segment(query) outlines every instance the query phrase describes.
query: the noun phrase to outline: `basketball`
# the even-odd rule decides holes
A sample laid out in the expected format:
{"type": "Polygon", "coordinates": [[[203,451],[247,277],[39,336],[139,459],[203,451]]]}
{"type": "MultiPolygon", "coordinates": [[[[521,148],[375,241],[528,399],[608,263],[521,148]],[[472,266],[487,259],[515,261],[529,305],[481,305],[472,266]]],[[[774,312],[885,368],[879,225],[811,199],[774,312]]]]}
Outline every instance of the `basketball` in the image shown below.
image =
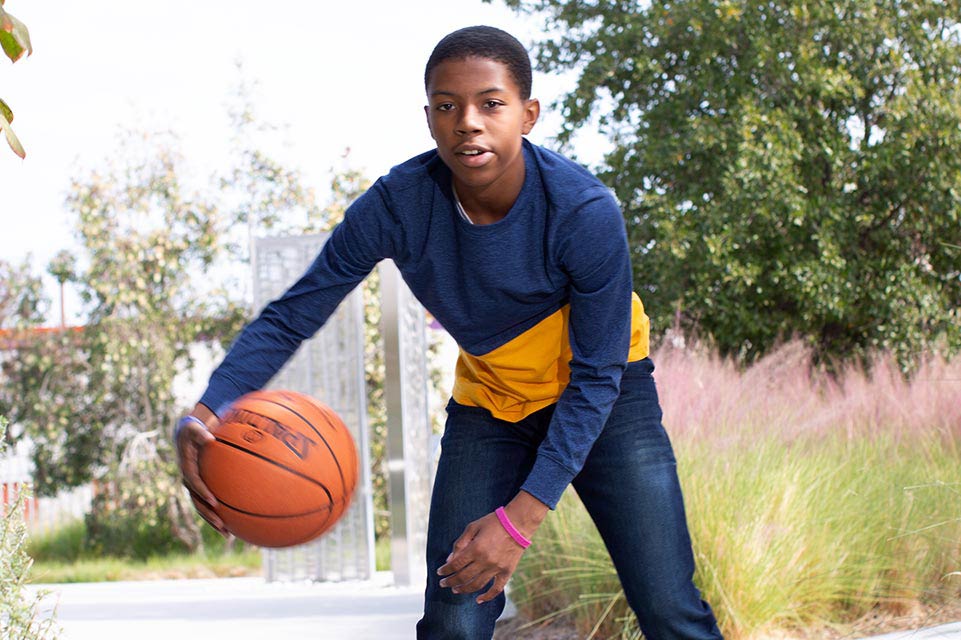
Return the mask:
{"type": "Polygon", "coordinates": [[[262,547],[288,547],[313,540],[328,530],[344,515],[353,494],[358,474],[357,453],[353,439],[344,423],[332,409],[307,395],[290,391],[255,391],[241,397],[230,407],[217,426],[209,429],[215,438],[201,449],[199,463],[200,476],[219,502],[216,511],[229,531],[242,540],[262,547]]]}

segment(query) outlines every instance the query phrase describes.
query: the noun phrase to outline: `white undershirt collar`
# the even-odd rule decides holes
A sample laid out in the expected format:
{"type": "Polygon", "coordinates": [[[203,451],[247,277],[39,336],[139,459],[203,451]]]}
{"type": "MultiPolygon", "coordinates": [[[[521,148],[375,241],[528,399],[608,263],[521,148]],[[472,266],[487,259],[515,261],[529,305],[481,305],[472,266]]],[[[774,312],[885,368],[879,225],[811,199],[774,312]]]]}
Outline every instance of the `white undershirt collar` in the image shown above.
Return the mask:
{"type": "Polygon", "coordinates": [[[456,191],[456,189],[452,182],[451,186],[456,208],[459,214],[464,220],[470,224],[474,224],[468,215],[460,200],[456,191]]]}

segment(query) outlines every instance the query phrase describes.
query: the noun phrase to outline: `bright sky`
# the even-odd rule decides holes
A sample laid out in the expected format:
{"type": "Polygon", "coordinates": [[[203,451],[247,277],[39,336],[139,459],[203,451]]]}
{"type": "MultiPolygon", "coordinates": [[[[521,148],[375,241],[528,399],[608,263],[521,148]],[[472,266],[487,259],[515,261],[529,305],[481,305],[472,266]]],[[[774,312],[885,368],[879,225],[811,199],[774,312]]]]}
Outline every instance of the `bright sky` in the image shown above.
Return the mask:
{"type": "MultiPolygon", "coordinates": [[[[31,254],[35,272],[45,272],[46,263],[60,249],[74,247],[72,225],[63,203],[71,176],[83,175],[116,148],[120,129],[174,130],[181,138],[183,152],[197,175],[207,175],[230,164],[226,154],[230,134],[225,107],[230,90],[238,81],[234,61],[243,60],[247,77],[260,83],[253,100],[257,114],[274,125],[287,125],[284,162],[301,170],[320,195],[326,192],[331,167],[339,165],[344,148],[351,147],[351,164],[375,178],[398,163],[433,146],[424,121],[423,67],[433,46],[445,33],[470,24],[489,24],[509,30],[528,46],[537,37],[541,25],[510,11],[496,1],[492,5],[476,0],[360,0],[336,2],[221,0],[145,2],[126,0],[8,0],[4,8],[28,25],[35,53],[13,65],[0,58],[0,95],[15,112],[14,128],[28,152],[23,162],[4,146],[0,151],[0,257],[16,263],[31,254]]],[[[569,85],[570,80],[535,74],[534,93],[546,108],[569,85]]],[[[557,131],[558,117],[547,113],[529,138],[540,143],[557,131]]],[[[68,299],[71,315],[80,310],[68,299]]],[[[55,308],[54,287],[47,286],[55,308]]]]}

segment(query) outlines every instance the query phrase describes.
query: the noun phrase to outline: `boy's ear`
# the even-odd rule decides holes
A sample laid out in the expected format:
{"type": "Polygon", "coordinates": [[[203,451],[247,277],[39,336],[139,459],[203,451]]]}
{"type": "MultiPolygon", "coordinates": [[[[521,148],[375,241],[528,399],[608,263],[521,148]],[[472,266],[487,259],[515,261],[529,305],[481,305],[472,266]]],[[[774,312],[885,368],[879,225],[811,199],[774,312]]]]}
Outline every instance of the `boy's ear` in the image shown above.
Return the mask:
{"type": "Polygon", "coordinates": [[[429,105],[425,105],[424,110],[428,129],[432,138],[436,140],[433,133],[431,126],[430,119],[430,109],[429,105]]]}
{"type": "Polygon", "coordinates": [[[526,135],[531,131],[539,118],[540,108],[539,100],[535,99],[528,99],[525,105],[524,116],[524,121],[522,127],[522,133],[526,135]]]}

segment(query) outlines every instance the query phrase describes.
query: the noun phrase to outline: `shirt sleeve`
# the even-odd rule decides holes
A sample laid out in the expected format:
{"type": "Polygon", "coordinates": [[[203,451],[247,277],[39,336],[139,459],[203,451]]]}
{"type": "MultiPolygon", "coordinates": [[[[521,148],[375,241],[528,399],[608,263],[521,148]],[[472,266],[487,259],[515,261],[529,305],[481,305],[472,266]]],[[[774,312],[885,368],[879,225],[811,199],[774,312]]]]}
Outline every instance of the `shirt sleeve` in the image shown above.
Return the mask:
{"type": "Polygon", "coordinates": [[[397,229],[382,182],[378,181],[346,210],[344,219],[333,231],[317,257],[305,273],[279,298],[266,305],[257,318],[246,326],[232,345],[221,364],[216,368],[200,401],[217,415],[221,415],[232,402],[242,395],[265,386],[298,349],[301,343],[314,335],[333,313],[342,300],[365,278],[379,261],[394,255],[394,233],[397,229]]]}
{"type": "Polygon", "coordinates": [[[533,467],[522,488],[553,509],[566,488],[581,469],[590,450],[605,424],[620,390],[620,381],[626,366],[629,348],[631,324],[632,275],[624,220],[614,199],[605,189],[597,188],[597,195],[584,204],[565,234],[565,239],[558,243],[559,258],[570,279],[569,336],[572,354],[570,382],[558,401],[545,438],[540,447],[533,467]]]}

